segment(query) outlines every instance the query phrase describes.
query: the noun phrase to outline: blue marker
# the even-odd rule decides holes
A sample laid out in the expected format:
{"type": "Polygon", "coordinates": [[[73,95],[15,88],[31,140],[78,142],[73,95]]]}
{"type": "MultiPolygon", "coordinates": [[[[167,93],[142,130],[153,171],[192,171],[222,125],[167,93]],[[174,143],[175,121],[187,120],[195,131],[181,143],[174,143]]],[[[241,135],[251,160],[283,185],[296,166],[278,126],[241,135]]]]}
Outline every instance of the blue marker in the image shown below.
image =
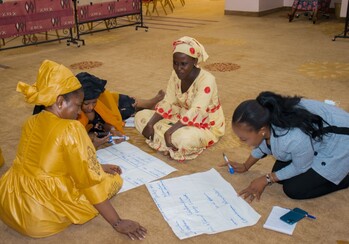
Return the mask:
{"type": "Polygon", "coordinates": [[[116,140],[123,139],[124,141],[129,140],[129,137],[125,136],[109,136],[109,143],[111,143],[115,144],[113,140],[116,140]]]}
{"type": "Polygon", "coordinates": [[[228,159],[226,155],[223,153],[223,157],[227,164],[229,169],[230,174],[234,174],[234,169],[230,164],[228,159]]]}
{"type": "Polygon", "coordinates": [[[312,215],[306,214],[306,217],[313,219],[316,219],[316,217],[312,215]]]}

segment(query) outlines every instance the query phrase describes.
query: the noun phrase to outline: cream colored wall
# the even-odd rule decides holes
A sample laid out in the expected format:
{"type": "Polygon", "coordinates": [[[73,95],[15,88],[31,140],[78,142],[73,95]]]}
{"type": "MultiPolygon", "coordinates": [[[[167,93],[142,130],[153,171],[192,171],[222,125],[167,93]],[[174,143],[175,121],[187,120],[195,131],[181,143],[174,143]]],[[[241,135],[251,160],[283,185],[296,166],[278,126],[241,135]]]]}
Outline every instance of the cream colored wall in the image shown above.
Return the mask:
{"type": "Polygon", "coordinates": [[[225,3],[225,10],[239,11],[254,12],[258,12],[259,10],[259,0],[242,0],[244,1],[238,0],[226,0],[225,3]]]}
{"type": "MultiPolygon", "coordinates": [[[[225,3],[225,10],[236,11],[257,12],[273,9],[280,7],[284,7],[282,6],[288,7],[292,6],[294,0],[241,0],[226,0],[225,3]]],[[[339,3],[342,2],[341,7],[341,17],[345,17],[346,13],[347,6],[348,0],[332,0],[331,3],[330,8],[334,8],[335,3],[339,3]]]]}

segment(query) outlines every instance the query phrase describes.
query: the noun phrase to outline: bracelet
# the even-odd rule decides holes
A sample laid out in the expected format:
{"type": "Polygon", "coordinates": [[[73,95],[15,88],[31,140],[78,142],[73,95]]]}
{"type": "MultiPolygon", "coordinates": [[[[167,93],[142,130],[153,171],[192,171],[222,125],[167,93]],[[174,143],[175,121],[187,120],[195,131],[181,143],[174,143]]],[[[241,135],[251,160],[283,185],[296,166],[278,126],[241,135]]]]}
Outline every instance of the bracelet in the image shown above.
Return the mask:
{"type": "Polygon", "coordinates": [[[267,185],[272,185],[273,183],[270,177],[270,174],[266,174],[267,185]]]}
{"type": "Polygon", "coordinates": [[[116,223],[112,224],[112,227],[115,228],[122,222],[122,219],[119,219],[116,223]]]}

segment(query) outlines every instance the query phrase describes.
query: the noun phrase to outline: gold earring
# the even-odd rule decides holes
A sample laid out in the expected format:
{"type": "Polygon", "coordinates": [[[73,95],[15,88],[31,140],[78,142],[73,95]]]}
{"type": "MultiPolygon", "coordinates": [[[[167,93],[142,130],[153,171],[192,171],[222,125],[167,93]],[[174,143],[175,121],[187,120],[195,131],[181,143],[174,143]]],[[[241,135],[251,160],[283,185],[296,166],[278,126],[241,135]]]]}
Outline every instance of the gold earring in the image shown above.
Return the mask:
{"type": "Polygon", "coordinates": [[[59,105],[59,109],[63,108],[61,107],[63,106],[59,105]]]}

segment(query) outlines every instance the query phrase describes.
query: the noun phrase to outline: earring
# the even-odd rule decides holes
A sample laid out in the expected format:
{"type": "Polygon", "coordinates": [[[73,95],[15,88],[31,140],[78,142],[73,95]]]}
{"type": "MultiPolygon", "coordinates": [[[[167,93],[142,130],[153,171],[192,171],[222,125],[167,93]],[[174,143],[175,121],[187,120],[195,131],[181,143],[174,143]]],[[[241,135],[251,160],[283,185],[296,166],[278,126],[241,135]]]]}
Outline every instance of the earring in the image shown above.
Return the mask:
{"type": "Polygon", "coordinates": [[[265,132],[264,133],[263,131],[262,136],[265,137],[265,132]]]}
{"type": "Polygon", "coordinates": [[[61,105],[58,106],[60,110],[62,107],[61,105]]]}

